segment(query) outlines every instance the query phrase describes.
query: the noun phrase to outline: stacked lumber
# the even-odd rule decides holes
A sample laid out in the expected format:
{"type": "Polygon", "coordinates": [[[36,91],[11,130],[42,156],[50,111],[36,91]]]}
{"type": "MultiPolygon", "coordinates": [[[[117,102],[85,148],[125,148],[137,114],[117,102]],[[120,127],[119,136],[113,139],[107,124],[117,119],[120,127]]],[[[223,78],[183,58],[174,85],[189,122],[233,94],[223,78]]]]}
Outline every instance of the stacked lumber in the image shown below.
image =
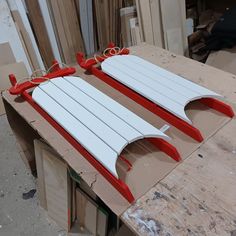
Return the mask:
{"type": "Polygon", "coordinates": [[[186,26],[185,0],[147,0],[143,1],[139,0],[136,0],[136,3],[138,18],[139,29],[141,40],[150,44],[158,46],[169,50],[174,53],[180,54],[184,54],[187,48],[186,26]]]}
{"type": "MultiPolygon", "coordinates": [[[[120,9],[121,25],[121,34],[122,44],[124,47],[128,47],[132,45],[136,45],[137,44],[134,38],[132,38],[131,33],[131,29],[135,28],[137,20],[136,14],[136,10],[135,6],[131,6],[131,7],[122,8],[120,9]]],[[[135,37],[135,33],[134,36],[132,37],[135,37]]]]}
{"type": "Polygon", "coordinates": [[[55,28],[55,32],[58,43],[61,49],[61,55],[63,60],[66,64],[70,64],[75,63],[76,59],[75,58],[75,54],[79,51],[84,52],[84,44],[82,38],[80,27],[80,23],[77,12],[76,7],[75,1],[71,0],[66,1],[60,0],[48,0],[50,10],[53,24],[55,28]]]}
{"type": "Polygon", "coordinates": [[[28,11],[29,18],[33,27],[35,35],[36,35],[41,54],[47,67],[51,67],[50,66],[54,58],[52,50],[48,36],[46,30],[45,24],[44,24],[41,11],[40,12],[39,7],[40,9],[38,1],[34,1],[26,0],[25,1],[28,11]]]}
{"type": "Polygon", "coordinates": [[[116,0],[112,1],[106,0],[96,0],[94,1],[95,7],[95,13],[96,21],[95,19],[96,24],[98,39],[98,47],[101,51],[102,50],[106,48],[109,42],[113,42],[118,45],[120,44],[120,29],[121,25],[119,13],[119,9],[123,7],[123,1],[121,0],[116,0]]]}
{"type": "Polygon", "coordinates": [[[97,31],[98,41],[98,47],[101,51],[102,50],[106,48],[108,44],[110,39],[109,30],[109,1],[107,0],[94,0],[95,8],[96,27],[97,31]]]}

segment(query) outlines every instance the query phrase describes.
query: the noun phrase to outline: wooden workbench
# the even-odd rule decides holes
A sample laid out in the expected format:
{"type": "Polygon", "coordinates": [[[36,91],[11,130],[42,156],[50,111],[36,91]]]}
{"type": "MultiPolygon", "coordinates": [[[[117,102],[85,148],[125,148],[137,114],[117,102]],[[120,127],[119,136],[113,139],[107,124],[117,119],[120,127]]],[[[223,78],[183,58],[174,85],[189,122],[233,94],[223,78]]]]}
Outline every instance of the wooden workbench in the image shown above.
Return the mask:
{"type": "MultiPolygon", "coordinates": [[[[236,231],[236,137],[236,126],[235,119],[228,122],[215,134],[190,155],[172,171],[127,209],[127,204],[97,171],[70,145],[41,117],[34,110],[29,104],[11,96],[6,92],[3,96],[7,105],[8,114],[13,109],[16,113],[10,118],[13,129],[23,129],[25,133],[19,132],[26,153],[30,158],[33,152],[32,140],[41,137],[48,142],[75,171],[85,180],[102,199],[106,204],[109,200],[110,206],[117,210],[117,214],[121,215],[122,221],[136,233],[142,235],[220,235],[235,235],[236,231]],[[21,115],[30,127],[19,127],[20,121],[13,118],[17,114],[21,115]]],[[[138,55],[175,73],[215,91],[225,96],[232,106],[236,107],[236,76],[216,69],[181,56],[177,56],[165,50],[144,44],[139,46],[131,48],[131,53],[138,55]]],[[[129,105],[128,100],[107,86],[103,82],[102,87],[108,95],[115,98],[119,95],[119,102],[129,105]]],[[[91,75],[83,74],[83,78],[91,82],[91,75]]],[[[142,109],[137,105],[135,112],[144,113],[142,109]]],[[[99,82],[95,81],[94,86],[100,86],[99,82]]],[[[150,115],[150,121],[157,118],[150,115]]],[[[145,117],[150,113],[145,110],[145,117]]]]}
{"type": "MultiPolygon", "coordinates": [[[[177,166],[173,171],[149,191],[127,210],[123,214],[121,218],[133,231],[140,235],[211,235],[227,235],[236,236],[236,123],[234,118],[187,158],[182,164],[177,166]]],[[[176,56],[162,49],[155,49],[149,46],[142,45],[142,48],[133,48],[132,53],[141,50],[144,58],[155,58],[155,62],[173,72],[216,91],[227,97],[225,98],[234,104],[236,103],[236,77],[233,75],[194,61],[188,59],[181,56],[176,56]]]]}

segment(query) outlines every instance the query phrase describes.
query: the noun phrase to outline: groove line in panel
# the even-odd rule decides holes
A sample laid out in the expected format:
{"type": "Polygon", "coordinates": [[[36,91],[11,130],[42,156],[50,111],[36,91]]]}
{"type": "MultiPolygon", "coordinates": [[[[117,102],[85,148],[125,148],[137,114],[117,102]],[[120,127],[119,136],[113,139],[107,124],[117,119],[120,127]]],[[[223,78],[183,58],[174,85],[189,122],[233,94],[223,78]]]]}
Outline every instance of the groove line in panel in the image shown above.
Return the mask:
{"type": "Polygon", "coordinates": [[[104,123],[102,122],[91,113],[84,108],[78,103],[71,98],[62,90],[56,87],[53,83],[49,82],[48,83],[41,86],[40,85],[40,89],[41,89],[46,93],[54,100],[85,126],[112,149],[119,154],[128,143],[128,142],[104,123]]]}
{"type": "Polygon", "coordinates": [[[59,79],[50,80],[54,85],[61,89],[69,96],[77,102],[81,104],[84,108],[91,112],[99,119],[107,125],[117,133],[129,142],[132,141],[136,140],[138,136],[139,137],[143,135],[127,123],[125,122],[113,113],[108,110],[105,106],[103,106],[95,100],[89,96],[81,90],[73,85],[63,78],[63,80],[59,79]]]}
{"type": "Polygon", "coordinates": [[[70,76],[66,76],[65,79],[76,87],[80,89],[89,96],[95,100],[103,106],[104,106],[117,116],[146,137],[148,136],[146,135],[155,136],[160,136],[164,139],[170,139],[166,135],[138,116],[132,112],[109,97],[104,94],[100,91],[96,89],[92,86],[86,82],[80,79],[74,79],[74,77],[70,76]]]}
{"type": "Polygon", "coordinates": [[[164,108],[170,112],[188,123],[192,124],[192,123],[185,113],[185,107],[189,102],[206,97],[221,97],[221,96],[210,90],[185,79],[153,64],[143,59],[133,55],[116,55],[109,58],[102,62],[101,67],[104,72],[116,80],[122,83],[153,102],[158,105],[164,108]]]}

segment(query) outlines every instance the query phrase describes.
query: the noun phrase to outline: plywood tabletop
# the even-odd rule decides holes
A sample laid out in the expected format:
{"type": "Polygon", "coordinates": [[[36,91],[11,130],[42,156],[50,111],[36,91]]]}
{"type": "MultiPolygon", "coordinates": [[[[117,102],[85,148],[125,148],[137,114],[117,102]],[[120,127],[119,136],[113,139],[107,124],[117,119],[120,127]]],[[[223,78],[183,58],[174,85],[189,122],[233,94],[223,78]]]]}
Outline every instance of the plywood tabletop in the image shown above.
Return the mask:
{"type": "MultiPolygon", "coordinates": [[[[156,185],[127,210],[123,214],[121,218],[134,232],[140,235],[203,235],[236,235],[236,134],[236,125],[235,118],[229,122],[207,141],[197,150],[190,155],[182,164],[177,166],[173,171],[156,185]]],[[[132,54],[137,54],[173,72],[222,94],[233,105],[235,111],[236,95],[236,77],[233,75],[194,61],[188,59],[181,56],[177,56],[162,49],[158,49],[147,45],[142,45],[131,49],[132,54]]]]}
{"type": "MultiPolygon", "coordinates": [[[[10,111],[15,110],[10,114],[19,114],[33,129],[56,150],[60,155],[84,180],[93,190],[115,213],[121,217],[125,224],[138,234],[145,235],[236,235],[236,192],[235,188],[236,178],[236,125],[235,120],[227,120],[219,131],[196,150],[196,143],[190,141],[175,128],[171,127],[173,140],[173,144],[187,154],[187,158],[178,166],[165,162],[171,172],[167,175],[162,173],[162,168],[153,164],[150,167],[158,178],[154,187],[150,188],[143,178],[144,187],[150,190],[140,198],[131,207],[104,178],[66,140],[61,138],[57,131],[27,103],[4,92],[3,96],[10,111]],[[188,150],[182,150],[187,145],[188,150]],[[176,143],[176,136],[180,137],[176,143]]],[[[163,49],[143,44],[131,48],[131,53],[142,57],[172,72],[225,96],[227,102],[236,107],[236,76],[181,56],[177,56],[163,49]]],[[[88,82],[129,109],[155,126],[160,127],[166,123],[137,104],[102,82],[97,80],[94,76],[88,75],[78,68],[77,75],[82,76],[84,80],[88,82]]],[[[206,122],[203,126],[202,132],[206,134],[210,124],[206,122]]],[[[147,176],[147,171],[142,167],[143,175],[147,176]]],[[[146,157],[140,152],[139,160],[146,157]]],[[[200,118],[194,113],[195,118],[200,118]]],[[[210,115],[215,117],[215,112],[210,115]]]]}

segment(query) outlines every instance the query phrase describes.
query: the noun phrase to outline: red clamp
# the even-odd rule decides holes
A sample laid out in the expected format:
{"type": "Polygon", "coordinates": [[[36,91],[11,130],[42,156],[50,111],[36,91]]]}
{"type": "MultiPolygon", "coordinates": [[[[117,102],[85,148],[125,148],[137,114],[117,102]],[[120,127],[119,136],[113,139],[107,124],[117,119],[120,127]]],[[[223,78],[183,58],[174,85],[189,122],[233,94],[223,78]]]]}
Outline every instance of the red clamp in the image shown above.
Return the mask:
{"type": "Polygon", "coordinates": [[[58,77],[70,75],[75,73],[76,72],[75,68],[72,67],[60,68],[58,61],[54,60],[52,66],[51,65],[52,70],[53,71],[41,77],[32,79],[31,82],[29,81],[24,82],[20,84],[17,84],[17,82],[16,78],[14,74],[10,74],[9,77],[10,83],[11,81],[12,86],[9,90],[9,91],[12,95],[16,95],[21,94],[26,90],[34,87],[43,82],[45,82],[46,79],[50,79],[58,77]]]}
{"type": "Polygon", "coordinates": [[[119,47],[115,47],[115,44],[111,42],[110,44],[109,42],[107,49],[106,48],[107,53],[103,53],[103,55],[94,56],[93,58],[90,58],[86,60],[84,58],[84,54],[80,52],[76,54],[77,58],[77,61],[80,66],[84,69],[88,70],[89,69],[93,66],[97,64],[98,62],[102,62],[103,61],[109,57],[116,55],[125,55],[129,54],[129,49],[125,48],[117,50],[118,48],[119,47]]]}

